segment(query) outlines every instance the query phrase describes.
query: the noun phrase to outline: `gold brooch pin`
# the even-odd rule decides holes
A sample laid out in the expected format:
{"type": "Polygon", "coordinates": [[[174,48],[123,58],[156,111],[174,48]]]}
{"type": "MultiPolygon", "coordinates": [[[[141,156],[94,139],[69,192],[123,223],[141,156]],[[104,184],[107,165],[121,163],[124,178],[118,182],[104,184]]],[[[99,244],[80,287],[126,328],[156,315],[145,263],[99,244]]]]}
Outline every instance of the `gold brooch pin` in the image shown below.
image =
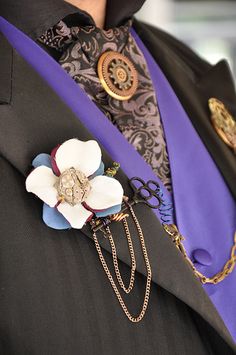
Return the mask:
{"type": "Polygon", "coordinates": [[[117,52],[113,51],[108,51],[102,54],[98,62],[98,75],[102,85],[105,91],[111,96],[116,99],[121,101],[128,100],[134,95],[137,89],[138,85],[138,75],[136,70],[132,62],[128,58],[121,54],[117,52]]]}
{"type": "Polygon", "coordinates": [[[223,103],[219,100],[215,98],[211,98],[210,100],[209,98],[209,108],[211,112],[211,117],[212,123],[217,133],[224,142],[225,143],[236,152],[236,123],[234,119],[223,103]]]}

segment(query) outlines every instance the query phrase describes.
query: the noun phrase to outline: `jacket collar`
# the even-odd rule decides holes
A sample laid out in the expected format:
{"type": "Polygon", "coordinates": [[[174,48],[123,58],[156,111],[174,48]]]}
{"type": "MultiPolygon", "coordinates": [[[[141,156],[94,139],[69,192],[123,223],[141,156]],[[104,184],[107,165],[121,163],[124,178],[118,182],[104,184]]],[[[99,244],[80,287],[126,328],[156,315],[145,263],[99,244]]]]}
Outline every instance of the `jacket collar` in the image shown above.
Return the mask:
{"type": "MultiPolygon", "coordinates": [[[[29,170],[31,159],[41,151],[48,152],[60,142],[77,135],[82,139],[87,140],[92,138],[90,134],[75,116],[68,106],[63,102],[27,62],[14,52],[13,57],[13,65],[11,72],[12,85],[11,98],[11,105],[3,105],[0,126],[1,137],[0,146],[1,154],[25,176],[29,170]],[[36,91],[38,95],[29,95],[36,91]],[[37,121],[37,127],[34,126],[37,121]]],[[[173,294],[188,305],[203,317],[221,336],[233,348],[233,343],[221,319],[200,284],[193,276],[192,272],[182,257],[176,250],[151,210],[143,206],[137,206],[136,212],[145,232],[145,236],[153,271],[153,281],[173,294]]],[[[117,240],[120,260],[130,265],[130,261],[127,254],[127,244],[122,238],[117,240]]],[[[128,195],[131,193],[126,176],[121,171],[118,177],[128,195]]],[[[137,270],[144,275],[146,274],[141,252],[137,259],[137,270]]],[[[105,159],[105,164],[110,165],[112,160],[103,149],[103,155],[105,159]]],[[[104,249],[109,250],[106,240],[101,238],[100,242],[104,249]]],[[[84,227],[83,232],[91,239],[89,227],[84,227]]],[[[115,236],[120,234],[118,223],[113,229],[115,236]]],[[[12,51],[9,50],[9,61],[5,62],[9,66],[11,62],[12,51]]],[[[135,249],[139,251],[138,240],[135,244],[135,249]]],[[[24,198],[35,198],[26,194],[24,198]]],[[[186,76],[186,72],[181,73],[186,76]]],[[[156,42],[160,41],[157,37],[156,42]]],[[[159,55],[163,54],[160,50],[159,55]]],[[[49,229],[46,233],[50,233],[49,229]]]]}

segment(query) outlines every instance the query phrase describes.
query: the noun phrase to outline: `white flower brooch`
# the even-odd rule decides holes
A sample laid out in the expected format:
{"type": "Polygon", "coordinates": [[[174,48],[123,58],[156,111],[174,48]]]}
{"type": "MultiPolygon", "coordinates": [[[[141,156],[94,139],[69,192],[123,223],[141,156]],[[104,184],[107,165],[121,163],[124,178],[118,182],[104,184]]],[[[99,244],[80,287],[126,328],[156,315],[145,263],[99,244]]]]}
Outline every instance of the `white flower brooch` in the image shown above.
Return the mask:
{"type": "Polygon", "coordinates": [[[43,221],[50,227],[56,229],[66,229],[71,228],[80,229],[89,221],[94,217],[105,217],[120,212],[122,203],[123,193],[123,189],[119,181],[110,176],[104,175],[104,165],[102,161],[101,149],[96,141],[92,140],[85,142],[75,139],[70,139],[54,149],[50,155],[46,154],[39,154],[32,162],[34,169],[29,175],[26,180],[26,190],[33,193],[44,202],[43,211],[43,221]]]}

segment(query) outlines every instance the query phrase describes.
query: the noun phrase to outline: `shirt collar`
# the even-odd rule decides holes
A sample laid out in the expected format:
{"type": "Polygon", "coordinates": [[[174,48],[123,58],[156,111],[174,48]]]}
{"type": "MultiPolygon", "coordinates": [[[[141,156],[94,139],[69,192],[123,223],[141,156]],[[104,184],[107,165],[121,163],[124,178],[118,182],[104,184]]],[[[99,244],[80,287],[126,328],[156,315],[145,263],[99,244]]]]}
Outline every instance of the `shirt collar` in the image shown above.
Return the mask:
{"type": "MultiPolygon", "coordinates": [[[[36,40],[42,33],[62,19],[66,18],[72,25],[89,25],[94,24],[92,17],[87,13],[62,0],[39,0],[35,1],[23,0],[2,0],[0,6],[0,13],[3,17],[29,36],[33,39],[36,40]]],[[[134,0],[130,1],[124,0],[107,0],[107,14],[105,24],[106,29],[121,25],[125,21],[133,16],[142,6],[145,0],[134,0]]]]}

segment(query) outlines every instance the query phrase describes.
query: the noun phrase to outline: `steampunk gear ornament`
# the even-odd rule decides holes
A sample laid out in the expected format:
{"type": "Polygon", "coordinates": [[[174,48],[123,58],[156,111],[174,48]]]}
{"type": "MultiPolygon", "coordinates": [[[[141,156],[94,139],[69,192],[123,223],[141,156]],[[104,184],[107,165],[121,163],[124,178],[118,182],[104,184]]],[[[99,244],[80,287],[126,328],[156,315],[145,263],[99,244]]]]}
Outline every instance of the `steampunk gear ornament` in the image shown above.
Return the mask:
{"type": "Polygon", "coordinates": [[[73,168],[70,168],[61,174],[58,181],[56,182],[55,186],[58,192],[58,201],[64,201],[64,200],[72,206],[75,206],[76,204],[81,203],[87,198],[91,189],[91,184],[90,186],[89,180],[84,173],[80,171],[73,168]]]}
{"type": "Polygon", "coordinates": [[[138,75],[136,70],[134,66],[130,60],[126,57],[118,52],[112,51],[108,51],[102,54],[98,62],[98,75],[102,85],[105,91],[111,96],[116,99],[123,101],[128,100],[134,95],[137,89],[138,85],[138,75]]]}

